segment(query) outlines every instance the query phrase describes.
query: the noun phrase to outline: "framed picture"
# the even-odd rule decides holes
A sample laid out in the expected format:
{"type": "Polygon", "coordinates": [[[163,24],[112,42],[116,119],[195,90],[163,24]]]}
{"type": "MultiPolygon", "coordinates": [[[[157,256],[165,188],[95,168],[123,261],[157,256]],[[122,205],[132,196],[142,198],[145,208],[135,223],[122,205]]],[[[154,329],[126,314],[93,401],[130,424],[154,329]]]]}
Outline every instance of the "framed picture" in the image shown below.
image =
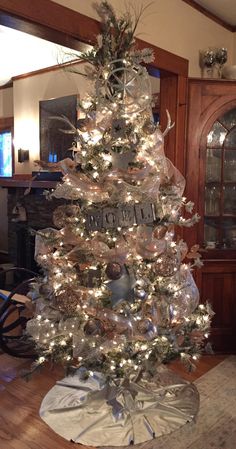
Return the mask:
{"type": "Polygon", "coordinates": [[[76,127],[77,121],[77,103],[78,95],[71,95],[53,99],[40,101],[39,104],[40,114],[40,159],[46,162],[57,162],[67,157],[70,157],[72,153],[73,142],[75,141],[75,135],[71,129],[70,123],[76,127]]]}

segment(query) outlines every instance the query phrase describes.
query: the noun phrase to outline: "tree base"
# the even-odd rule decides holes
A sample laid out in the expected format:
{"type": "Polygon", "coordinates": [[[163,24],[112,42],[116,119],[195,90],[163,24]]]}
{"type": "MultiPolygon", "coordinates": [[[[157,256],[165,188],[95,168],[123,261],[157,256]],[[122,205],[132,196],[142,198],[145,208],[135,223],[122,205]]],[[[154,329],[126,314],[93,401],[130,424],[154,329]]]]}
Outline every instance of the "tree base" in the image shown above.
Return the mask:
{"type": "Polygon", "coordinates": [[[41,405],[40,416],[54,431],[69,441],[92,446],[126,446],[132,444],[138,444],[172,432],[194,419],[198,412],[199,406],[199,394],[196,387],[192,384],[176,378],[175,374],[171,373],[165,367],[158,371],[155,384],[143,380],[138,383],[123,379],[118,385],[105,383],[104,379],[100,373],[95,373],[86,380],[81,380],[80,371],[77,375],[67,377],[57,383],[46,395],[41,405]],[[171,379],[179,382],[166,385],[171,379]]]}

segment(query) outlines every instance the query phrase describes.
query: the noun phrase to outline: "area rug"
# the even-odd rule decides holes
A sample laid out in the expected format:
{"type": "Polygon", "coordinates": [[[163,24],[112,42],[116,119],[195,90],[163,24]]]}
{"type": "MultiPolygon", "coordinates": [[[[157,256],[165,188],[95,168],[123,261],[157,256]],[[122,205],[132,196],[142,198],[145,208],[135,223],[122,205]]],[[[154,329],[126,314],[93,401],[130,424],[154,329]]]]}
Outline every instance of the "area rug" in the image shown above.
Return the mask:
{"type": "Polygon", "coordinates": [[[139,445],[134,445],[135,449],[236,449],[236,356],[229,356],[228,358],[194,382],[196,385],[200,394],[200,409],[195,423],[193,422],[170,434],[139,445]]]}

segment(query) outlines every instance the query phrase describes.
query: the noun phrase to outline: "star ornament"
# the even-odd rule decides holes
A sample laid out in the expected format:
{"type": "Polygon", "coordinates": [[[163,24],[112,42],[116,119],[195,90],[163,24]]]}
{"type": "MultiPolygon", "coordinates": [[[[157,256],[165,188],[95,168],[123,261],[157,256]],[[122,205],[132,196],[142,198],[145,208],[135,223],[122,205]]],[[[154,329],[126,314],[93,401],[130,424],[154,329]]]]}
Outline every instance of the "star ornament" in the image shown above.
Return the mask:
{"type": "Polygon", "coordinates": [[[151,104],[151,88],[149,76],[145,68],[131,64],[125,63],[121,60],[111,61],[109,65],[109,70],[107,74],[104,87],[105,89],[105,95],[109,102],[122,104],[124,108],[128,110],[130,113],[142,111],[151,104]]]}

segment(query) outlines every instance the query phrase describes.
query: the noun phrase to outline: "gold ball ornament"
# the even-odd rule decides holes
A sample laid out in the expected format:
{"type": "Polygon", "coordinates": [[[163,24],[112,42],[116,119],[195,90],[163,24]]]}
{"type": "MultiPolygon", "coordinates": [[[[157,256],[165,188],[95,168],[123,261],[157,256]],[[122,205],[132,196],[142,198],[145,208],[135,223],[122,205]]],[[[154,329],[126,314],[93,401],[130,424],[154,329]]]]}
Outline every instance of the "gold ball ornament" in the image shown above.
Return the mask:
{"type": "Polygon", "coordinates": [[[82,298],[82,292],[78,291],[76,291],[72,288],[71,287],[67,287],[62,291],[55,295],[53,303],[55,304],[53,305],[59,309],[59,310],[67,315],[72,315],[76,313],[80,309],[80,305],[82,298]]]}
{"type": "Polygon", "coordinates": [[[166,277],[173,276],[177,270],[179,265],[179,261],[177,255],[173,254],[167,254],[165,253],[158,257],[158,258],[153,265],[153,268],[155,272],[158,276],[166,277]]]}
{"type": "Polygon", "coordinates": [[[157,332],[157,327],[153,324],[152,320],[147,318],[144,318],[137,322],[137,324],[136,333],[139,335],[141,340],[145,339],[147,340],[151,340],[156,336],[157,332]]]}
{"type": "Polygon", "coordinates": [[[76,205],[61,205],[56,208],[53,213],[53,222],[55,226],[59,229],[63,228],[66,224],[73,222],[78,216],[80,212],[80,207],[76,205]]]}
{"type": "Polygon", "coordinates": [[[121,277],[122,273],[122,266],[117,262],[109,262],[107,265],[105,272],[108,278],[112,280],[117,280],[121,277]]]}

